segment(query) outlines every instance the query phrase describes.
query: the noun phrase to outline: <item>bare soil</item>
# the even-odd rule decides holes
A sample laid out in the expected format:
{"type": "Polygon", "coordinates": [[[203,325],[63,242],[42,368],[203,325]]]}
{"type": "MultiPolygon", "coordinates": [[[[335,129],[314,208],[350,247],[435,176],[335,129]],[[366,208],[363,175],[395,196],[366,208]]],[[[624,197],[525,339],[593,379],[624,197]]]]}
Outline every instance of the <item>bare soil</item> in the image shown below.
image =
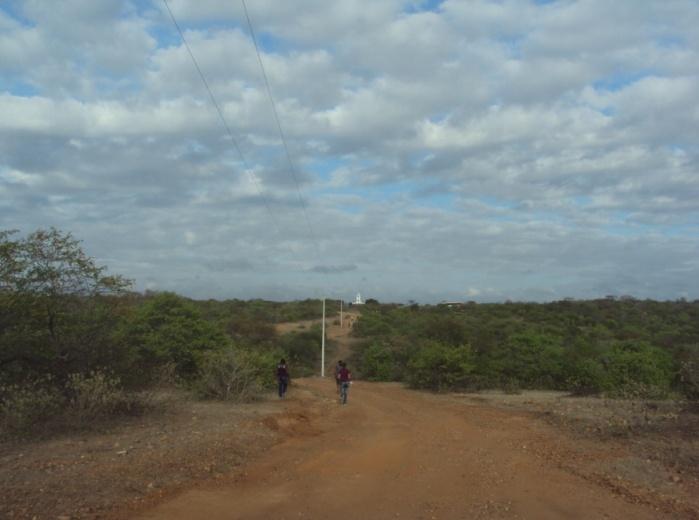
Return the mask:
{"type": "Polygon", "coordinates": [[[614,456],[605,461],[592,458],[588,464],[579,464],[576,458],[569,464],[563,462],[563,466],[576,474],[610,488],[623,495],[669,510],[686,514],[688,518],[699,518],[699,410],[696,403],[677,401],[620,400],[589,397],[576,397],[560,392],[527,391],[517,395],[509,395],[499,392],[485,392],[477,394],[465,394],[454,396],[469,402],[523,414],[529,418],[543,421],[567,436],[577,447],[593,446],[610,451],[614,456]]]}
{"type": "MultiPolygon", "coordinates": [[[[329,518],[408,519],[699,518],[697,414],[680,404],[582,399],[549,392],[530,392],[515,396],[498,393],[436,395],[408,390],[397,384],[355,382],[347,406],[338,405],[334,382],[331,377],[294,380],[287,399],[240,405],[182,401],[162,414],[136,419],[105,432],[0,446],[0,518],[269,519],[324,519],[329,518]]],[[[328,335],[339,343],[333,358],[349,357],[348,329],[330,325],[328,335]]]]}
{"type": "Polygon", "coordinates": [[[279,404],[274,401],[249,405],[235,405],[179,399],[169,402],[163,412],[127,420],[95,431],[66,435],[51,439],[0,444],[0,518],[101,518],[111,511],[148,502],[198,481],[215,479],[227,474],[242,463],[279,440],[279,434],[267,426],[268,417],[280,412],[279,404]]]}
{"type": "Polygon", "coordinates": [[[314,378],[299,381],[281,422],[277,424],[285,439],[225,481],[189,490],[134,516],[139,519],[320,519],[340,517],[377,519],[556,518],[699,518],[698,488],[695,480],[668,481],[667,487],[657,489],[611,469],[634,458],[634,446],[623,442],[594,440],[571,436],[524,411],[481,402],[458,395],[436,395],[411,391],[397,384],[357,382],[352,388],[348,406],[337,405],[332,380],[314,378]]]}

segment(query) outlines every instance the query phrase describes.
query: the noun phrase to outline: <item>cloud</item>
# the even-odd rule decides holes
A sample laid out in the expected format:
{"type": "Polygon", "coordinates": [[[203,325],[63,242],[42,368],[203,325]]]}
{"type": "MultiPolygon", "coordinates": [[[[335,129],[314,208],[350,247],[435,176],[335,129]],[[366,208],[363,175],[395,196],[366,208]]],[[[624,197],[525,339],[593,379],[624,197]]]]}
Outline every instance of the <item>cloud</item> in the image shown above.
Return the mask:
{"type": "Polygon", "coordinates": [[[302,298],[328,292],[348,298],[358,292],[380,300],[533,299],[629,294],[654,298],[699,297],[699,150],[697,146],[699,71],[699,6],[692,0],[611,4],[600,0],[539,3],[520,0],[462,2],[446,0],[430,11],[401,0],[254,2],[248,4],[293,168],[282,145],[241,6],[210,0],[168,0],[235,139],[231,139],[161,2],[68,0],[54,10],[37,0],[0,5],[0,219],[3,228],[61,227],[84,239],[86,251],[144,286],[180,291],[195,297],[302,298]],[[326,274],[321,290],[316,273],[326,274]]]}
{"type": "Polygon", "coordinates": [[[326,274],[334,274],[347,272],[356,270],[357,266],[353,264],[347,265],[317,265],[311,268],[311,272],[326,274]]]}
{"type": "Polygon", "coordinates": [[[253,264],[247,259],[211,259],[206,262],[206,266],[212,271],[221,273],[229,271],[249,271],[254,268],[253,264]]]}

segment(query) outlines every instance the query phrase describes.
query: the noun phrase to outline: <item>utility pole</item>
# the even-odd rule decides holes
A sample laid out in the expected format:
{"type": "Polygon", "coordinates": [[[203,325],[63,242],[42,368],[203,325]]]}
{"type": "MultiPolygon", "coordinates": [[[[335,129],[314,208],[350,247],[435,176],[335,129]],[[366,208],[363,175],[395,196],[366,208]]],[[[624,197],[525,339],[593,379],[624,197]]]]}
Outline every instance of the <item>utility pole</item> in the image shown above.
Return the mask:
{"type": "Polygon", "coordinates": [[[343,324],[343,301],[341,298],[340,303],[340,326],[342,330],[343,324]]]}
{"type": "Polygon", "coordinates": [[[325,377],[325,298],[323,298],[322,322],[322,336],[321,357],[321,377],[325,377]]]}

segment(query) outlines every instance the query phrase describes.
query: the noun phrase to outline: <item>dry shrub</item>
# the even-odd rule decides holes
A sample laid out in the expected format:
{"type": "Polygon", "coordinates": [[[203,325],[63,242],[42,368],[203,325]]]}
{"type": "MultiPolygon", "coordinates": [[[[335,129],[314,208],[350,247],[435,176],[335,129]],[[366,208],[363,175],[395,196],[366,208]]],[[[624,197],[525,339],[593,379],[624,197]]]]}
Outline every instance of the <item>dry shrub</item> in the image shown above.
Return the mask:
{"type": "Polygon", "coordinates": [[[505,394],[510,395],[518,395],[522,394],[522,390],[521,386],[519,382],[516,378],[508,378],[502,382],[502,389],[505,394]]]}
{"type": "Polygon", "coordinates": [[[256,368],[240,353],[230,350],[211,353],[204,357],[200,365],[199,376],[194,385],[195,392],[202,398],[244,402],[254,400],[260,396],[262,389],[258,380],[256,368]]]}
{"type": "Polygon", "coordinates": [[[153,407],[152,393],[146,392],[129,392],[122,389],[119,378],[100,371],[93,371],[86,374],[71,374],[64,385],[59,385],[49,377],[21,385],[15,384],[0,387],[0,431],[6,435],[22,434],[27,435],[83,429],[120,416],[137,414],[153,407]]]}
{"type": "Polygon", "coordinates": [[[140,393],[127,392],[122,389],[119,378],[99,371],[93,371],[87,374],[71,374],[66,385],[66,390],[69,396],[67,414],[76,422],[83,425],[94,421],[120,415],[129,415],[138,413],[147,407],[147,403],[143,402],[143,397],[140,393]]]}
{"type": "Polygon", "coordinates": [[[681,362],[679,374],[681,389],[688,399],[693,400],[699,400],[699,355],[695,354],[693,358],[688,359],[681,362]]]}
{"type": "Polygon", "coordinates": [[[23,385],[6,385],[0,387],[0,429],[3,433],[10,434],[25,433],[34,431],[49,420],[54,418],[65,408],[65,397],[53,383],[50,378],[40,380],[23,385]]]}

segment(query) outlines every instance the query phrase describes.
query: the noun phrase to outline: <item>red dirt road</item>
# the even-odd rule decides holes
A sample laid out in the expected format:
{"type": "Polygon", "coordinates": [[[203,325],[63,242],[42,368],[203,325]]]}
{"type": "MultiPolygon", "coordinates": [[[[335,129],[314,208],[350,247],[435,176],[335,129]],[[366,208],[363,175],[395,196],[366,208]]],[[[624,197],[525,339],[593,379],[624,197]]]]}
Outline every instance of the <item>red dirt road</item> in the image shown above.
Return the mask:
{"type": "MultiPolygon", "coordinates": [[[[483,518],[554,519],[641,519],[675,518],[679,516],[617,495],[609,488],[577,475],[570,463],[581,453],[571,440],[554,429],[531,418],[472,403],[453,396],[439,396],[407,390],[398,385],[359,382],[352,387],[348,406],[336,405],[334,382],[330,378],[299,380],[290,390],[290,398],[279,405],[285,409],[272,426],[288,433],[288,440],[270,449],[230,481],[187,491],[135,517],[141,519],[195,520],[240,519],[474,519],[483,518]]],[[[582,457],[602,461],[612,454],[591,448],[582,457]]]]}

